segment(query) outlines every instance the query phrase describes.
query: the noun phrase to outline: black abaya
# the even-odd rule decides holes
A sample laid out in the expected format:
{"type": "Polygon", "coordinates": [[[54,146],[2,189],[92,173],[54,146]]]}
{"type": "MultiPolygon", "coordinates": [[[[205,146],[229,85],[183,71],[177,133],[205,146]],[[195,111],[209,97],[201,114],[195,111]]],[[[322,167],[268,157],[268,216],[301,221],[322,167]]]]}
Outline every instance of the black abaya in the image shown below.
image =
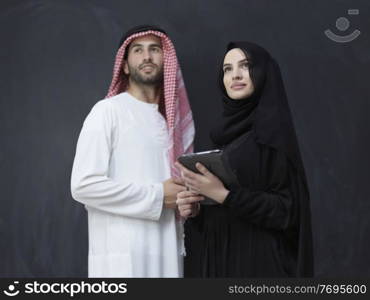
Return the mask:
{"type": "Polygon", "coordinates": [[[223,205],[202,205],[200,215],[187,221],[185,234],[186,240],[187,257],[185,259],[185,276],[196,277],[283,277],[294,276],[297,262],[296,250],[296,233],[290,230],[296,223],[296,216],[292,214],[293,198],[300,192],[290,188],[298,185],[290,183],[297,177],[292,168],[288,167],[289,162],[283,154],[269,147],[259,145],[253,142],[252,138],[248,137],[241,145],[229,153],[230,164],[236,171],[242,188],[231,190],[223,205]],[[239,176],[244,170],[248,170],[248,176],[239,176]],[[254,157],[254,160],[240,159],[240,157],[254,157]],[[276,174],[270,172],[276,169],[276,174]]]}

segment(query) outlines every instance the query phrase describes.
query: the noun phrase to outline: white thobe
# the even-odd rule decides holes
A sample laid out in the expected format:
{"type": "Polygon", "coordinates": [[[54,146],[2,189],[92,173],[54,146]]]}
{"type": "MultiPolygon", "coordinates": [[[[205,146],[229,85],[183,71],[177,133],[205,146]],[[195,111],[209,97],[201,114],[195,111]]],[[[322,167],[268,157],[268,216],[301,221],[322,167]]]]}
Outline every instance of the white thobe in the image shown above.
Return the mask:
{"type": "Polygon", "coordinates": [[[137,99],[125,92],[113,97],[99,101],[92,109],[85,120],[78,140],[71,178],[71,191],[74,199],[84,204],[88,212],[89,251],[88,264],[89,277],[183,277],[183,258],[181,254],[182,240],[182,228],[176,220],[174,210],[163,207],[163,187],[162,182],[171,177],[168,152],[170,146],[166,121],[158,110],[158,105],[144,102],[137,99]]]}

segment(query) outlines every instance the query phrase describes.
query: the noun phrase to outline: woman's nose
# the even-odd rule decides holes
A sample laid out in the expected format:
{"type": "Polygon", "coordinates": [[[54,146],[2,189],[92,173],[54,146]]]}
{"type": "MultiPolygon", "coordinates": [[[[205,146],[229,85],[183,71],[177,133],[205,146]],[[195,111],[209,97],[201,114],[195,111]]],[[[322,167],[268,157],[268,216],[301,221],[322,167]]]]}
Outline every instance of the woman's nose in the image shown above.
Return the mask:
{"type": "Polygon", "coordinates": [[[242,79],[243,77],[242,73],[239,71],[234,71],[232,75],[232,78],[233,80],[242,79]]]}
{"type": "Polygon", "coordinates": [[[236,70],[235,68],[232,75],[232,79],[235,80],[240,80],[242,78],[242,74],[240,70],[238,69],[240,68],[236,68],[236,70]]]}

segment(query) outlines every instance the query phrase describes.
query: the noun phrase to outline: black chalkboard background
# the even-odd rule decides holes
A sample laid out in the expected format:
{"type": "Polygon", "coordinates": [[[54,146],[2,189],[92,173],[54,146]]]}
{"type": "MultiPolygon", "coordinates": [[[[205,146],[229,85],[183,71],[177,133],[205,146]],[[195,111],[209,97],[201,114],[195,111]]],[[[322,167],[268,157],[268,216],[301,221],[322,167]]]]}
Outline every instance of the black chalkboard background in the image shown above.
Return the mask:
{"type": "Polygon", "coordinates": [[[219,94],[216,85],[216,71],[222,57],[226,43],[231,40],[248,40],[257,42],[269,50],[281,66],[311,191],[316,277],[370,276],[370,199],[369,195],[370,141],[369,127],[370,104],[370,2],[366,0],[359,1],[337,0],[328,1],[220,0],[205,1],[189,0],[184,1],[164,0],[143,1],[95,0],[86,1],[2,0],[0,4],[0,192],[0,277],[42,277],[87,276],[87,222],[85,209],[71,198],[69,182],[76,143],[84,119],[93,105],[105,96],[111,79],[114,57],[122,32],[135,25],[149,23],[163,27],[174,41],[185,79],[197,129],[196,151],[208,150],[211,144],[208,135],[221,110],[219,94]],[[358,38],[348,43],[336,43],[323,34],[327,28],[337,34],[346,35],[357,29],[362,32],[358,38]],[[343,16],[351,22],[349,28],[342,32],[336,28],[336,19],[343,16]],[[359,9],[359,15],[348,15],[348,9],[359,9]]]}

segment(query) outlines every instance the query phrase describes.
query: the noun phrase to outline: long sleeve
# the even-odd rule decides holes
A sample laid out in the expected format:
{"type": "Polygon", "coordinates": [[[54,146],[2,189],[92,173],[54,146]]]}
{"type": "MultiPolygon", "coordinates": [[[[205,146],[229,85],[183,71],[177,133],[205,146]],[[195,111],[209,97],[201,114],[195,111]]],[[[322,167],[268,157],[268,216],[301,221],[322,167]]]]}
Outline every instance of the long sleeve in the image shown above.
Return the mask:
{"type": "Polygon", "coordinates": [[[144,185],[138,182],[124,183],[116,181],[109,177],[109,166],[111,153],[114,148],[115,140],[116,128],[114,124],[114,115],[113,108],[108,102],[103,100],[97,103],[93,108],[87,117],[84,123],[79,137],[72,171],[71,182],[71,191],[73,198],[89,207],[115,214],[137,218],[155,220],[159,220],[163,206],[163,187],[162,183],[157,183],[144,185]]]}
{"type": "Polygon", "coordinates": [[[292,225],[295,205],[290,186],[292,178],[289,173],[288,162],[284,154],[278,152],[272,149],[265,150],[262,164],[264,169],[260,171],[266,177],[265,181],[268,182],[265,187],[257,190],[250,188],[244,187],[232,189],[226,198],[223,204],[231,209],[238,216],[260,226],[271,229],[282,230],[286,229],[292,225]]]}

